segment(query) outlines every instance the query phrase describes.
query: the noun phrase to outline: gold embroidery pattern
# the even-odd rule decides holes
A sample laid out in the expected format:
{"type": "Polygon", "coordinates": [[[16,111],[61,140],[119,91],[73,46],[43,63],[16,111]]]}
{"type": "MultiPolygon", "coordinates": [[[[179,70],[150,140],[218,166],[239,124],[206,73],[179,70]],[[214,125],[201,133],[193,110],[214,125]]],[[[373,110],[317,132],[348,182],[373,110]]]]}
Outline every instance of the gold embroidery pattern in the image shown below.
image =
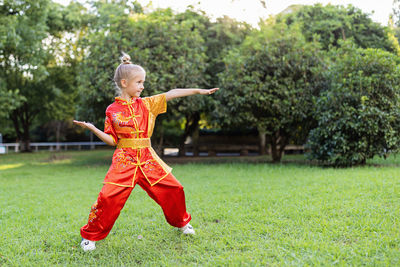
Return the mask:
{"type": "Polygon", "coordinates": [[[147,148],[151,146],[151,143],[150,138],[145,138],[135,139],[126,138],[122,139],[119,139],[117,146],[117,148],[129,148],[136,149],[147,148]]]}
{"type": "Polygon", "coordinates": [[[120,152],[116,154],[115,159],[116,163],[118,167],[123,168],[127,167],[129,165],[136,165],[136,162],[134,158],[128,155],[126,155],[122,149],[120,152]]]}
{"type": "Polygon", "coordinates": [[[115,155],[115,160],[118,167],[123,168],[124,168],[130,165],[134,165],[140,168],[141,168],[141,165],[145,165],[156,160],[152,159],[150,159],[143,162],[140,162],[139,159],[139,155],[136,159],[128,154],[127,154],[122,150],[115,155]]]}
{"type": "Polygon", "coordinates": [[[89,222],[93,222],[93,220],[95,220],[97,218],[98,208],[97,209],[98,205],[98,202],[97,201],[92,205],[91,210],[89,216],[89,222]]]}
{"type": "Polygon", "coordinates": [[[130,126],[129,123],[131,119],[132,118],[123,116],[122,112],[117,112],[112,114],[113,120],[113,122],[117,124],[121,127],[125,127],[130,126]]]}
{"type": "Polygon", "coordinates": [[[152,171],[156,169],[154,168],[158,166],[157,165],[154,161],[146,161],[146,162],[143,167],[146,171],[152,171]]]}
{"type": "Polygon", "coordinates": [[[152,147],[150,147],[149,150],[154,160],[159,163],[162,168],[166,173],[170,173],[172,170],[172,168],[165,163],[156,153],[152,147]]]}

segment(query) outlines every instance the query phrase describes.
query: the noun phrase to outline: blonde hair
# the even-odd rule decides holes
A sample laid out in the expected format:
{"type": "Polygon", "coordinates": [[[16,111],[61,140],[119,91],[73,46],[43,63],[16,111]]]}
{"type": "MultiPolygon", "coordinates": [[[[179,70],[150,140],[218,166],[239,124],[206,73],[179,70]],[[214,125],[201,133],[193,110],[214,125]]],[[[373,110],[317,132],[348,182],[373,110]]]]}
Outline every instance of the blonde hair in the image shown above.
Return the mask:
{"type": "Polygon", "coordinates": [[[114,81],[116,86],[117,91],[117,95],[121,94],[122,87],[121,82],[122,79],[128,80],[132,79],[139,73],[145,73],[145,70],[139,65],[133,64],[131,63],[131,59],[129,55],[123,52],[122,51],[121,63],[117,68],[115,71],[114,77],[114,81]]]}

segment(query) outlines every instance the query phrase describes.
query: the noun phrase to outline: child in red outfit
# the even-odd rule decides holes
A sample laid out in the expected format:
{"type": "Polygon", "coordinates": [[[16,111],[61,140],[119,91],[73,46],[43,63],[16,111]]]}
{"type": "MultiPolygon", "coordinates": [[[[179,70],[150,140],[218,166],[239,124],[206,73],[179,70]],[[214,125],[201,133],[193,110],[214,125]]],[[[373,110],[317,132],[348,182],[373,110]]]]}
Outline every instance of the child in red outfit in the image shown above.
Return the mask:
{"type": "Polygon", "coordinates": [[[156,116],[166,112],[167,102],[172,99],[197,94],[208,95],[214,93],[218,88],[208,89],[173,89],[166,93],[144,98],[139,97],[144,88],[145,77],[146,73],[142,67],[131,63],[128,55],[124,54],[122,62],[115,71],[114,80],[120,92],[120,96],[115,98],[115,102],[106,108],[106,116],[104,132],[96,128],[93,124],[76,120],[74,123],[90,130],[106,143],[112,146],[117,146],[113,156],[111,165],[104,180],[104,185],[96,201],[91,208],[88,223],[81,228],[82,241],[81,246],[84,251],[95,250],[95,241],[103,239],[109,234],[125,203],[137,183],[160,205],[169,224],[180,229],[185,234],[195,234],[193,228],[189,223],[191,216],[186,210],[184,190],[182,186],[171,173],[171,168],[161,160],[151,146],[150,139],[154,128],[156,116]]]}

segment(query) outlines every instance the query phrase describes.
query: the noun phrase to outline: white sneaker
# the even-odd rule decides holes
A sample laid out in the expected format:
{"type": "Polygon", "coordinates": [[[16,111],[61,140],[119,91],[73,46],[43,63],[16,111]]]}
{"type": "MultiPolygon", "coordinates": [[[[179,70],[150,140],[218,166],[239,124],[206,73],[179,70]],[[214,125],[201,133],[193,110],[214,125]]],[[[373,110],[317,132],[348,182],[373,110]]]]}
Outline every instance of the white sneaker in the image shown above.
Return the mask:
{"type": "Polygon", "coordinates": [[[87,251],[91,251],[96,249],[95,242],[96,241],[92,241],[82,238],[82,240],[80,244],[82,248],[85,252],[87,251]]]}
{"type": "Polygon", "coordinates": [[[195,233],[195,232],[192,226],[189,223],[183,227],[179,228],[179,229],[183,234],[188,235],[194,235],[195,233]]]}

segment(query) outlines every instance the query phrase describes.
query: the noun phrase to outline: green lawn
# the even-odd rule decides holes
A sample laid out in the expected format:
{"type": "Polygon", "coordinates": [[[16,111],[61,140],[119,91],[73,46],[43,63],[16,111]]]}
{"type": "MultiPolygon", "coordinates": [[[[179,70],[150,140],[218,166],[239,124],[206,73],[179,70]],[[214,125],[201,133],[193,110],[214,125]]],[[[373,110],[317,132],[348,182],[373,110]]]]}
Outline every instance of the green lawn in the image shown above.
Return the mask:
{"type": "Polygon", "coordinates": [[[91,204],[95,201],[111,158],[112,150],[75,152],[18,154],[0,155],[0,265],[31,266],[74,265],[131,266],[137,264],[163,266],[214,265],[277,265],[382,265],[391,266],[400,265],[400,157],[393,157],[386,161],[378,160],[371,161],[368,166],[344,169],[324,168],[305,164],[301,156],[286,157],[284,164],[256,163],[266,160],[262,158],[234,159],[223,162],[217,159],[215,164],[205,163],[174,165],[173,173],[185,187],[188,209],[193,218],[192,223],[196,231],[196,236],[182,236],[177,230],[166,223],[161,210],[138,185],[133,192],[111,233],[105,240],[98,242],[96,251],[85,253],[79,247],[80,237],[79,228],[86,223],[91,204]]]}

